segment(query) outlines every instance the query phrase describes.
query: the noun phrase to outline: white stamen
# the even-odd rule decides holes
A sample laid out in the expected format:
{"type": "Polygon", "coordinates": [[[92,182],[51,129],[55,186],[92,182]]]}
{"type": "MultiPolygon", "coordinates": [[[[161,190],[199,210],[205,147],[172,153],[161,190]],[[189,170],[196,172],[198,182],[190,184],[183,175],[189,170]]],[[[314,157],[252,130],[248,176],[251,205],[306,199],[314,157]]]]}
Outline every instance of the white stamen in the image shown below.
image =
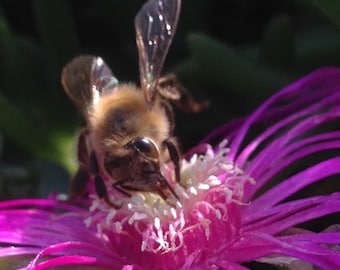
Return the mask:
{"type": "Polygon", "coordinates": [[[114,224],[115,232],[117,233],[121,233],[122,232],[122,228],[123,228],[121,223],[119,222],[115,222],[114,224]]]}
{"type": "Polygon", "coordinates": [[[160,224],[160,220],[157,216],[154,220],[154,226],[158,231],[161,227],[160,224]]]}
{"type": "Polygon", "coordinates": [[[100,236],[101,235],[103,234],[102,228],[102,224],[98,223],[97,226],[97,230],[100,236]]]}
{"type": "Polygon", "coordinates": [[[92,212],[96,210],[97,209],[98,209],[100,202],[99,200],[94,200],[89,209],[90,212],[92,212]]]}
{"type": "Polygon", "coordinates": [[[139,213],[135,212],[130,218],[128,222],[130,225],[134,223],[136,221],[142,220],[147,218],[147,215],[144,213],[139,213]]]}
{"type": "Polygon", "coordinates": [[[192,186],[192,187],[189,188],[189,192],[194,195],[197,195],[198,193],[196,188],[192,186]]]}
{"type": "Polygon", "coordinates": [[[175,208],[171,208],[170,211],[173,218],[174,219],[178,218],[177,217],[177,213],[175,208]]]}
{"type": "Polygon", "coordinates": [[[222,219],[222,214],[221,213],[217,208],[215,211],[216,216],[218,219],[222,219]]]}
{"type": "Polygon", "coordinates": [[[113,211],[110,211],[106,217],[106,225],[109,226],[111,224],[112,220],[115,216],[117,211],[114,209],[111,210],[113,211]]]}
{"type": "Polygon", "coordinates": [[[218,164],[219,169],[221,169],[225,171],[229,171],[234,169],[234,168],[233,164],[219,163],[221,164],[218,164]]]}
{"type": "Polygon", "coordinates": [[[147,242],[144,240],[143,239],[141,246],[141,251],[145,251],[147,246],[147,242]]]}
{"type": "Polygon", "coordinates": [[[218,177],[214,175],[212,175],[208,177],[207,182],[210,186],[218,186],[222,184],[220,179],[218,179],[218,177]]]}
{"type": "Polygon", "coordinates": [[[84,220],[84,222],[86,227],[89,227],[93,222],[93,220],[91,216],[87,218],[84,220]]]}
{"type": "Polygon", "coordinates": [[[201,183],[198,184],[198,189],[203,190],[209,190],[210,188],[211,187],[207,184],[201,183]]]}
{"type": "Polygon", "coordinates": [[[225,149],[229,150],[229,149],[225,147],[228,145],[228,141],[229,140],[225,139],[221,141],[219,145],[218,144],[219,149],[225,149]]]}

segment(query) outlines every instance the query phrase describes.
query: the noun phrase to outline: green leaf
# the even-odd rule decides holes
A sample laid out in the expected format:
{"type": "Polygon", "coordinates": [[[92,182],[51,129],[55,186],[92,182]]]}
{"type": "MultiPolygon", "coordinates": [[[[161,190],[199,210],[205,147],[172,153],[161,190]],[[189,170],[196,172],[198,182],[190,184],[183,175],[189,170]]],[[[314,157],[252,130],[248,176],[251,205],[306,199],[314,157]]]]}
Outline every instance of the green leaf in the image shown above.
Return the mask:
{"type": "Polygon", "coordinates": [[[260,48],[261,58],[264,62],[279,68],[290,68],[293,66],[295,58],[295,41],[293,29],[293,25],[289,16],[285,15],[281,15],[276,17],[271,21],[270,21],[265,30],[261,46],[260,48]]]}
{"type": "Polygon", "coordinates": [[[76,55],[78,50],[76,30],[75,30],[69,1],[63,0],[35,0],[34,3],[35,14],[39,33],[47,53],[46,57],[48,72],[48,77],[50,93],[59,101],[60,97],[64,98],[60,90],[60,76],[62,67],[76,55]]]}
{"type": "Polygon", "coordinates": [[[16,143],[34,156],[39,159],[55,161],[60,164],[70,172],[74,172],[76,168],[76,159],[74,153],[75,137],[77,134],[72,131],[67,131],[49,130],[43,129],[38,125],[33,124],[25,115],[21,110],[12,103],[0,92],[0,132],[4,133],[16,143]]]}
{"type": "Polygon", "coordinates": [[[12,139],[22,147],[34,155],[38,157],[48,157],[52,151],[51,146],[45,133],[36,126],[31,123],[29,119],[25,118],[25,114],[21,111],[12,103],[0,92],[0,130],[5,134],[12,139]]]}
{"type": "Polygon", "coordinates": [[[240,54],[233,48],[201,34],[192,34],[189,38],[189,45],[193,59],[198,63],[201,70],[201,76],[207,81],[219,84],[229,91],[233,91],[238,94],[246,96],[251,92],[253,96],[262,99],[270,95],[272,92],[277,90],[289,82],[290,78],[286,75],[278,72],[274,69],[249,60],[240,54]]]}
{"type": "Polygon", "coordinates": [[[26,107],[30,113],[36,108],[39,108],[41,104],[38,104],[39,99],[44,106],[46,102],[46,81],[44,80],[45,74],[42,65],[42,51],[43,51],[39,45],[31,39],[18,36],[11,32],[4,18],[0,16],[0,84],[1,90],[6,96],[15,101],[20,108],[26,107]]]}
{"type": "MultiPolygon", "coordinates": [[[[15,57],[16,53],[15,47],[13,41],[13,37],[7,22],[3,16],[0,16],[0,60],[1,58],[0,65],[0,73],[1,87],[4,87],[4,83],[6,85],[6,81],[10,79],[9,78],[14,72],[14,67],[13,58],[15,57]]],[[[13,80],[13,85],[17,84],[17,80],[13,80]]]]}
{"type": "Polygon", "coordinates": [[[340,28],[340,1],[336,0],[312,0],[312,4],[316,7],[331,21],[336,25],[339,30],[340,28]]]}
{"type": "Polygon", "coordinates": [[[340,36],[339,32],[333,29],[318,27],[320,28],[315,28],[308,32],[305,32],[298,37],[296,43],[296,58],[295,69],[300,72],[302,71],[304,73],[322,66],[326,66],[333,65],[337,66],[340,65],[340,36]]]}

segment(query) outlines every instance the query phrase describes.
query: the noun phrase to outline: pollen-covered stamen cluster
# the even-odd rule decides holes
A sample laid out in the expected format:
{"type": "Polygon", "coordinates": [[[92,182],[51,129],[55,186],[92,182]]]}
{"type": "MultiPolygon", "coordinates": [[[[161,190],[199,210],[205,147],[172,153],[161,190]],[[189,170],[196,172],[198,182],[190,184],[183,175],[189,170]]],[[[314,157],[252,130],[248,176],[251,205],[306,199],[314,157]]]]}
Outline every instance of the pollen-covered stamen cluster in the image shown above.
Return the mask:
{"type": "MultiPolygon", "coordinates": [[[[100,234],[104,239],[108,239],[107,232],[125,234],[137,233],[140,237],[140,250],[158,253],[162,253],[176,250],[184,245],[186,235],[198,229],[203,233],[205,238],[209,241],[211,214],[216,219],[225,222],[228,218],[228,204],[242,204],[243,187],[245,183],[253,183],[252,179],[247,176],[228,159],[229,150],[226,146],[227,142],[222,142],[216,151],[209,146],[204,155],[193,155],[189,161],[183,160],[181,166],[181,183],[174,184],[174,189],[179,198],[179,202],[165,202],[157,194],[137,192],[129,198],[121,196],[108,182],[107,186],[111,201],[122,207],[115,209],[95,195],[91,195],[92,203],[90,208],[91,216],[85,221],[89,224],[95,224],[100,234]]],[[[170,183],[175,183],[172,167],[170,163],[164,170],[164,174],[170,183]]]]}

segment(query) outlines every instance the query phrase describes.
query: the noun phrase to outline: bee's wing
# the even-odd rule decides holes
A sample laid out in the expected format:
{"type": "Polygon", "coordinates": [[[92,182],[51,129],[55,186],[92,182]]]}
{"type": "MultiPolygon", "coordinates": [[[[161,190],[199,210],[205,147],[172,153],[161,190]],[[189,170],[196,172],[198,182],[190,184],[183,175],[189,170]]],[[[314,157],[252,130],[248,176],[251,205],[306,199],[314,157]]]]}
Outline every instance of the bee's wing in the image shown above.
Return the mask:
{"type": "Polygon", "coordinates": [[[86,116],[91,109],[92,106],[96,104],[101,96],[115,90],[118,84],[118,80],[113,75],[109,67],[105,63],[102,58],[89,55],[83,55],[75,58],[64,67],[61,78],[62,84],[66,92],[79,108],[86,116]]]}
{"type": "Polygon", "coordinates": [[[149,0],[142,8],[135,18],[136,38],[139,54],[139,61],[141,86],[147,102],[152,105],[155,99],[157,92],[156,85],[161,72],[164,60],[175,32],[178,20],[181,2],[181,0],[149,0]]]}

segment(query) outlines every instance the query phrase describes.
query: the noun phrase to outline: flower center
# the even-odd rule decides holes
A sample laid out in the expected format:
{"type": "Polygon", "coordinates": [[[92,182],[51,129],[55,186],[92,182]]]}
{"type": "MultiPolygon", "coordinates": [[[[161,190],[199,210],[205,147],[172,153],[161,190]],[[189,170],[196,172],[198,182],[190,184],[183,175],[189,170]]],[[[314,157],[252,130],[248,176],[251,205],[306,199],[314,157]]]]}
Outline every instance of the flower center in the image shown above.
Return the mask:
{"type": "MultiPolygon", "coordinates": [[[[242,205],[243,187],[245,183],[253,183],[254,181],[233,164],[228,157],[229,150],[226,146],[227,142],[222,142],[215,151],[209,146],[204,155],[193,155],[189,161],[183,160],[181,166],[181,183],[174,184],[174,189],[180,200],[175,200],[170,203],[164,201],[156,194],[144,192],[138,192],[129,197],[118,197],[111,185],[106,185],[112,200],[122,206],[118,209],[114,209],[95,195],[91,196],[90,216],[85,220],[88,225],[95,224],[101,236],[108,240],[108,234],[135,234],[140,237],[140,250],[156,253],[164,253],[177,250],[183,246],[187,235],[199,231],[208,242],[211,235],[212,220],[224,222],[231,216],[229,205],[242,205]]],[[[169,163],[164,169],[163,173],[170,183],[174,183],[174,170],[169,163]]]]}

